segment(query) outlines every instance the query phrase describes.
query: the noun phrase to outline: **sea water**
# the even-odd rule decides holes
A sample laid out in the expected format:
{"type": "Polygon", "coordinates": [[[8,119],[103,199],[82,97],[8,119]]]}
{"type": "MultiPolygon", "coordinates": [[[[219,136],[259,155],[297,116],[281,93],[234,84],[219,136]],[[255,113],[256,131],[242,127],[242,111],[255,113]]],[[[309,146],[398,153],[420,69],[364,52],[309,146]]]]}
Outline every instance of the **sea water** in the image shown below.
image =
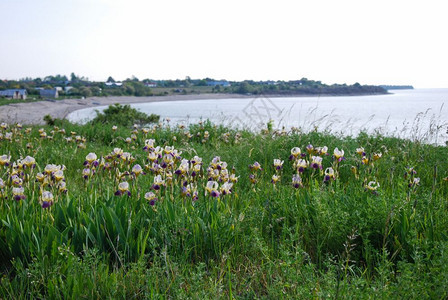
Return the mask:
{"type": "MultiPolygon", "coordinates": [[[[130,105],[141,111],[149,114],[153,113],[161,116],[161,120],[169,119],[171,125],[182,124],[186,125],[209,119],[211,122],[237,128],[256,130],[266,127],[268,122],[272,120],[273,127],[288,130],[293,127],[299,128],[305,132],[312,130],[320,130],[342,135],[356,135],[362,132],[405,138],[443,145],[448,139],[448,89],[414,89],[412,90],[392,90],[388,95],[320,97],[280,97],[258,96],[243,98],[177,101],[156,102],[135,104],[130,105]]],[[[96,116],[96,110],[100,111],[106,108],[105,106],[84,109],[73,112],[67,118],[73,122],[84,123],[96,116]]]]}

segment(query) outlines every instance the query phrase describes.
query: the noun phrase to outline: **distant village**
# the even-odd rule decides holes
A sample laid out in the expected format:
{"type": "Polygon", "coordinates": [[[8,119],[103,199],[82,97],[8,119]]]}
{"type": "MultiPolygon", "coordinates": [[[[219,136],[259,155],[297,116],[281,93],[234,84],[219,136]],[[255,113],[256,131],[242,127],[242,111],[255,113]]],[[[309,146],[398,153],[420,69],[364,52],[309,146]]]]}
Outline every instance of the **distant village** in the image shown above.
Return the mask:
{"type": "Polygon", "coordinates": [[[70,78],[64,75],[48,76],[44,78],[26,78],[18,80],[0,80],[0,99],[23,100],[31,99],[36,100],[40,99],[49,100],[68,98],[112,96],[146,96],[180,94],[225,93],[234,93],[250,95],[264,94],[268,95],[273,94],[286,96],[291,95],[348,95],[381,94],[387,93],[386,89],[380,86],[363,85],[356,83],[352,85],[342,84],[336,84],[328,85],[321,82],[302,78],[298,80],[284,81],[255,81],[251,80],[239,81],[216,80],[211,78],[195,79],[190,78],[171,80],[154,80],[148,79],[140,80],[134,77],[121,81],[117,81],[110,77],[104,82],[89,81],[89,79],[72,73],[70,78]]]}

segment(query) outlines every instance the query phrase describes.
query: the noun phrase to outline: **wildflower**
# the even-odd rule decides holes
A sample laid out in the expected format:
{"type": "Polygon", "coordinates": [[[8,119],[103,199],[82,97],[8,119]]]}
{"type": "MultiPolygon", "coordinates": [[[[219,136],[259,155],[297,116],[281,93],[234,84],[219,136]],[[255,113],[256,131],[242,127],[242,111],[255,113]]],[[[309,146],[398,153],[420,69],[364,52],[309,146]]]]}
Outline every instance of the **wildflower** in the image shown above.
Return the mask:
{"type": "Polygon", "coordinates": [[[64,181],[60,181],[58,184],[58,186],[59,192],[63,193],[67,193],[66,182],[64,181]]]}
{"type": "Polygon", "coordinates": [[[3,122],[0,124],[0,127],[4,130],[6,130],[8,126],[8,124],[3,122]]]}
{"type": "Polygon", "coordinates": [[[219,156],[215,156],[210,163],[210,166],[216,169],[217,168],[221,161],[219,156]]]}
{"type": "Polygon", "coordinates": [[[249,166],[250,170],[254,171],[261,170],[262,170],[261,166],[258,162],[254,162],[254,164],[250,165],[249,166]]]}
{"type": "Polygon", "coordinates": [[[178,168],[175,172],[175,174],[179,175],[183,175],[187,173],[189,170],[189,161],[187,159],[183,159],[180,164],[178,168]]]}
{"type": "Polygon", "coordinates": [[[340,150],[337,148],[335,148],[334,151],[334,155],[335,161],[336,159],[339,163],[343,158],[344,154],[344,150],[340,150]]]}
{"type": "Polygon", "coordinates": [[[190,184],[186,184],[181,187],[181,193],[182,197],[191,197],[191,186],[190,184]]]}
{"type": "Polygon", "coordinates": [[[363,163],[361,164],[368,165],[369,163],[369,159],[365,156],[363,156],[361,162],[363,163]]]}
{"type": "Polygon", "coordinates": [[[93,175],[93,171],[89,168],[87,168],[83,169],[83,172],[82,172],[84,179],[87,179],[93,175]]]}
{"type": "Polygon", "coordinates": [[[144,197],[145,197],[146,200],[148,200],[150,205],[153,206],[154,206],[156,202],[158,199],[154,193],[152,192],[147,192],[144,197]]]}
{"type": "Polygon", "coordinates": [[[313,154],[314,153],[314,149],[313,145],[310,144],[306,146],[306,149],[309,154],[313,154]]]}
{"type": "Polygon", "coordinates": [[[37,181],[42,183],[45,179],[46,178],[44,174],[43,176],[43,174],[39,172],[39,173],[36,174],[36,179],[37,181]]]}
{"type": "Polygon", "coordinates": [[[218,179],[220,175],[220,171],[216,169],[214,169],[210,167],[207,170],[207,175],[209,178],[209,180],[216,180],[218,179]]]}
{"type": "Polygon", "coordinates": [[[379,183],[378,183],[375,181],[371,181],[367,184],[366,189],[367,189],[371,191],[375,191],[380,187],[379,183]]]}
{"type": "Polygon", "coordinates": [[[148,159],[153,162],[157,160],[158,159],[158,155],[154,152],[149,152],[148,155],[148,159]]]}
{"type": "Polygon", "coordinates": [[[132,141],[133,140],[129,137],[128,136],[125,140],[126,143],[130,144],[132,141]]]}
{"type": "Polygon", "coordinates": [[[366,154],[365,151],[363,147],[359,147],[361,148],[357,148],[356,151],[357,154],[363,157],[367,155],[366,154]]]}
{"type": "Polygon", "coordinates": [[[131,194],[129,190],[129,183],[124,181],[124,182],[119,183],[118,188],[118,189],[115,193],[115,195],[120,196],[126,193],[129,196],[131,196],[131,194]]]}
{"type": "Polygon", "coordinates": [[[29,168],[34,168],[36,163],[35,159],[34,158],[30,156],[26,156],[22,161],[22,163],[26,165],[29,168]]]}
{"type": "Polygon", "coordinates": [[[232,186],[233,188],[233,183],[228,182],[224,182],[226,183],[223,183],[220,190],[223,195],[231,194],[232,186]]]}
{"type": "Polygon", "coordinates": [[[2,155],[1,157],[0,155],[0,165],[5,166],[9,166],[10,162],[11,156],[6,155],[2,155]]]}
{"type": "Polygon", "coordinates": [[[176,160],[180,160],[181,158],[182,151],[180,151],[176,149],[174,149],[171,154],[176,160]]]}
{"type": "Polygon", "coordinates": [[[382,153],[378,152],[379,153],[373,153],[373,159],[374,161],[378,160],[382,157],[382,153]]]}
{"type": "Polygon", "coordinates": [[[302,181],[302,180],[299,174],[295,174],[294,176],[293,174],[292,180],[292,184],[294,188],[298,188],[303,186],[302,181]]]}
{"type": "Polygon", "coordinates": [[[236,174],[232,174],[229,176],[229,180],[234,183],[238,182],[238,180],[239,176],[234,175],[236,174]]]}
{"type": "Polygon", "coordinates": [[[167,154],[169,154],[173,152],[174,148],[174,146],[164,146],[166,147],[162,150],[167,154]]]}
{"type": "Polygon", "coordinates": [[[123,150],[120,148],[114,148],[112,153],[111,154],[112,157],[120,158],[123,153],[123,150]]]}
{"type": "Polygon", "coordinates": [[[195,164],[194,166],[193,164],[191,176],[194,177],[196,177],[201,171],[201,165],[199,164],[195,164]]]}
{"type": "Polygon", "coordinates": [[[330,168],[326,168],[325,173],[324,182],[327,182],[331,180],[332,178],[334,181],[335,177],[335,172],[333,168],[329,167],[330,168]]]}
{"type": "Polygon", "coordinates": [[[322,169],[322,157],[318,156],[312,156],[311,167],[315,169],[322,169]]]}
{"type": "Polygon", "coordinates": [[[414,177],[416,178],[413,178],[410,182],[408,186],[411,187],[418,185],[419,185],[420,181],[420,178],[418,177],[414,177]]]}
{"type": "Polygon", "coordinates": [[[62,170],[60,169],[58,170],[57,171],[53,173],[53,176],[56,181],[60,181],[64,180],[64,174],[62,170]]]}
{"type": "Polygon", "coordinates": [[[23,181],[17,174],[15,174],[11,176],[11,181],[14,186],[16,186],[20,187],[22,185],[23,181]]]}
{"type": "Polygon", "coordinates": [[[215,197],[219,197],[219,193],[218,189],[219,185],[218,182],[214,181],[208,181],[205,189],[206,191],[206,196],[209,192],[211,196],[217,198],[215,197]]]}
{"type": "Polygon", "coordinates": [[[298,172],[303,173],[308,166],[309,165],[307,161],[303,159],[299,159],[298,161],[294,163],[295,170],[296,168],[298,172]]]}
{"type": "Polygon", "coordinates": [[[148,151],[146,150],[154,149],[155,140],[153,139],[149,139],[145,140],[145,145],[143,149],[143,150],[148,151]]]}
{"type": "Polygon", "coordinates": [[[155,190],[160,190],[161,186],[162,186],[166,183],[165,182],[162,178],[161,175],[158,175],[154,177],[154,182],[152,188],[155,190]]]}
{"type": "Polygon", "coordinates": [[[86,157],[86,162],[83,164],[91,164],[95,161],[97,160],[97,155],[94,153],[89,153],[86,157]]]}
{"type": "Polygon", "coordinates": [[[279,176],[275,174],[274,174],[271,179],[271,183],[275,185],[280,179],[280,176],[279,176]]]}
{"type": "Polygon", "coordinates": [[[44,191],[41,196],[41,207],[45,209],[50,207],[53,203],[53,201],[54,197],[52,193],[48,191],[44,191]]]}
{"type": "Polygon", "coordinates": [[[24,194],[24,188],[22,187],[13,187],[12,191],[13,195],[13,199],[17,201],[24,200],[26,198],[24,194]]]}
{"type": "Polygon", "coordinates": [[[131,154],[132,153],[127,152],[123,152],[121,155],[121,159],[126,162],[130,162],[134,161],[134,159],[131,154]]]}
{"type": "Polygon", "coordinates": [[[324,147],[317,147],[316,150],[317,154],[321,156],[329,154],[327,153],[328,151],[328,147],[326,146],[322,146],[324,147]]]}
{"type": "Polygon", "coordinates": [[[202,158],[197,156],[194,156],[190,161],[191,163],[195,165],[202,164],[202,158]]]}
{"type": "Polygon", "coordinates": [[[409,167],[406,169],[405,178],[409,175],[412,175],[410,176],[417,174],[417,172],[413,167],[409,167]]]}
{"type": "Polygon", "coordinates": [[[132,174],[133,174],[137,177],[142,174],[144,174],[142,167],[138,164],[137,164],[133,166],[132,170],[132,174]]]}
{"type": "Polygon", "coordinates": [[[257,182],[256,176],[254,174],[250,174],[249,177],[249,179],[252,184],[256,184],[257,182]]]}
{"type": "Polygon", "coordinates": [[[174,164],[174,160],[172,155],[170,154],[165,154],[163,157],[162,168],[167,168],[167,166],[170,166],[174,164]]]}
{"type": "Polygon", "coordinates": [[[357,168],[355,166],[351,166],[351,170],[354,175],[357,176],[357,168]]]}
{"type": "Polygon", "coordinates": [[[283,161],[279,159],[274,159],[274,161],[273,166],[274,166],[276,170],[278,170],[282,169],[284,161],[283,161]]]}
{"type": "Polygon", "coordinates": [[[42,129],[39,130],[40,136],[42,138],[46,138],[47,137],[47,133],[42,129]]]}

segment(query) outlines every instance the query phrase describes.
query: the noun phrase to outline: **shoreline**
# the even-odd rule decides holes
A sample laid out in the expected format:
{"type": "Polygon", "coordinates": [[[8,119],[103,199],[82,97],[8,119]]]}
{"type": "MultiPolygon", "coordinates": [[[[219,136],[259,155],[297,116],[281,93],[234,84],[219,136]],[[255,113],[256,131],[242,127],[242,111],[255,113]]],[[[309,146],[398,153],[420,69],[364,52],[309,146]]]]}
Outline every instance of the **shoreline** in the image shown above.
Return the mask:
{"type": "MultiPolygon", "coordinates": [[[[155,102],[180,101],[199,100],[224,99],[248,99],[260,97],[274,98],[283,97],[337,97],[342,95],[275,95],[252,95],[230,94],[191,94],[187,95],[148,96],[147,97],[125,96],[99,97],[91,97],[83,99],[69,99],[49,101],[50,100],[44,100],[36,102],[31,102],[15,103],[1,106],[0,113],[0,122],[5,122],[9,124],[20,123],[24,125],[44,125],[45,121],[43,119],[45,115],[49,115],[54,118],[65,119],[71,113],[77,110],[93,107],[111,105],[116,103],[123,104],[148,103],[155,102]]],[[[346,96],[360,96],[358,95],[343,95],[346,96]]],[[[368,97],[373,95],[364,95],[368,97]]]]}

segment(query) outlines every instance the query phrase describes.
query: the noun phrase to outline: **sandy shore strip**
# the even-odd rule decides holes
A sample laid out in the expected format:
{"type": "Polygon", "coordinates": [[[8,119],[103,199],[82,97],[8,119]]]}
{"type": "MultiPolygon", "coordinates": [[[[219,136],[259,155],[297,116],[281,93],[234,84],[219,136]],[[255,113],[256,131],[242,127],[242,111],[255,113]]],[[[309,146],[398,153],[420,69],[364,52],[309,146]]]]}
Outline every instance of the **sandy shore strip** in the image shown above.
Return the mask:
{"type": "Polygon", "coordinates": [[[5,122],[9,124],[13,124],[20,123],[24,125],[41,125],[45,124],[43,119],[45,115],[49,115],[54,118],[62,119],[72,112],[81,109],[98,106],[111,105],[117,103],[124,104],[175,101],[201,100],[214,99],[245,98],[254,98],[254,96],[249,96],[234,94],[198,94],[196,95],[175,95],[161,96],[139,97],[128,96],[110,97],[92,97],[84,99],[70,99],[50,101],[44,101],[25,103],[19,103],[0,106],[0,122],[5,122]]]}

